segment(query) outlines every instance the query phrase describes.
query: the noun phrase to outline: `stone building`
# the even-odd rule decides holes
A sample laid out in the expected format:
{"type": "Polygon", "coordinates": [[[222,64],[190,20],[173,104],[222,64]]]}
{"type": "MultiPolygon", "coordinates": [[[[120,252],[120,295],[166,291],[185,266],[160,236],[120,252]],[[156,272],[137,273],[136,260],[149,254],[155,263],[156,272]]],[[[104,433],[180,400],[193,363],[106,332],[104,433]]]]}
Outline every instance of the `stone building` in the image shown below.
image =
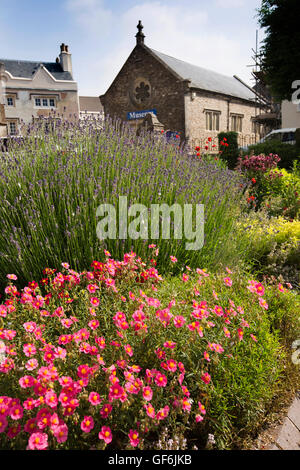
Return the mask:
{"type": "Polygon", "coordinates": [[[140,21],[137,27],[136,44],[124,65],[104,95],[100,96],[104,109],[105,115],[116,117],[128,122],[137,129],[148,111],[154,113],[160,122],[164,125],[164,129],[179,133],[182,139],[197,145],[199,140],[216,137],[220,131],[238,131],[241,143],[244,143],[243,139],[248,139],[248,144],[256,141],[259,137],[255,120],[259,107],[255,91],[236,77],[229,77],[183,61],[147,47],[144,42],[143,26],[140,21]]]}
{"type": "Polygon", "coordinates": [[[19,133],[22,125],[30,124],[33,120],[42,116],[46,117],[55,111],[60,117],[71,119],[75,117],[79,118],[79,104],[77,84],[74,80],[72,73],[72,64],[71,55],[66,44],[60,45],[60,53],[55,62],[41,62],[17,60],[0,59],[4,66],[1,76],[2,85],[5,90],[5,111],[9,134],[13,135],[19,133]]]}
{"type": "Polygon", "coordinates": [[[79,101],[80,119],[93,118],[95,118],[101,120],[103,119],[104,115],[103,107],[100,101],[99,97],[89,96],[79,96],[79,101]]]}

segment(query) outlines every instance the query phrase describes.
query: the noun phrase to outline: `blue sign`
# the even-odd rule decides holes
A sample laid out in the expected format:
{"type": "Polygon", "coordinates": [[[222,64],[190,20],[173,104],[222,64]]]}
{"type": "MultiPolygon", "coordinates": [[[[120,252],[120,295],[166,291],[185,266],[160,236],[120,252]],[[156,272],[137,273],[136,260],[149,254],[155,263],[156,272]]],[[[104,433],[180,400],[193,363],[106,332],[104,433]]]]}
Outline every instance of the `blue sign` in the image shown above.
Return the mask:
{"type": "Polygon", "coordinates": [[[128,112],[127,115],[127,120],[140,119],[144,118],[148,113],[154,113],[156,116],[157,112],[156,109],[152,109],[148,110],[136,111],[128,112]]]}

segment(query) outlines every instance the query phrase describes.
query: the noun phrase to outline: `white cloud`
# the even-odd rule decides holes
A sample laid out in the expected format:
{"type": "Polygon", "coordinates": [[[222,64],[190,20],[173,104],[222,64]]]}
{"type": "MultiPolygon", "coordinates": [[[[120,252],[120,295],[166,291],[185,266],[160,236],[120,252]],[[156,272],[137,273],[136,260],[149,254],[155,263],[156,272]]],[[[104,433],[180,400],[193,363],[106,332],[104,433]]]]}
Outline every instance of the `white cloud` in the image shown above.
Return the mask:
{"type": "Polygon", "coordinates": [[[103,0],[66,0],[65,6],[68,12],[73,16],[84,32],[86,34],[98,38],[108,33],[112,29],[113,23],[113,15],[112,11],[104,6],[103,0]]]}
{"type": "MultiPolygon", "coordinates": [[[[92,94],[97,95],[105,93],[127,58],[135,45],[136,25],[140,19],[144,26],[145,42],[147,46],[185,61],[228,75],[236,74],[247,80],[245,66],[250,59],[246,57],[242,42],[239,38],[234,38],[229,27],[222,30],[213,27],[213,19],[204,8],[193,9],[181,4],[167,5],[160,0],[150,1],[135,5],[119,15],[117,19],[117,26],[113,19],[113,12],[104,6],[103,0],[68,0],[67,5],[79,24],[94,41],[90,40],[91,47],[86,52],[78,80],[80,94],[92,94]],[[102,31],[106,32],[107,36],[104,41],[102,31]],[[117,44],[114,36],[118,38],[117,44]]],[[[231,4],[240,2],[243,0],[225,0],[231,4]]],[[[224,0],[217,0],[220,4],[224,0]]]]}

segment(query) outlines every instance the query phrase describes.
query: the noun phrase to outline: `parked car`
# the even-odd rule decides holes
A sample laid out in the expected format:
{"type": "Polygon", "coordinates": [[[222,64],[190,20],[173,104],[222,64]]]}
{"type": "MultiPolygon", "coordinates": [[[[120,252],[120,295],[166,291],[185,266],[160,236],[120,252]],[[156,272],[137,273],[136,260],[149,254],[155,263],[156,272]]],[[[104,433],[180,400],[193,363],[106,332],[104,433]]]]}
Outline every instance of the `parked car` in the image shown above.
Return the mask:
{"type": "MultiPolygon", "coordinates": [[[[291,144],[296,144],[296,139],[295,135],[297,128],[285,128],[283,129],[279,129],[273,130],[257,142],[257,144],[263,143],[267,141],[274,140],[281,141],[282,143],[291,144]]],[[[247,146],[241,147],[240,150],[247,151],[249,147],[249,145],[247,146]]]]}

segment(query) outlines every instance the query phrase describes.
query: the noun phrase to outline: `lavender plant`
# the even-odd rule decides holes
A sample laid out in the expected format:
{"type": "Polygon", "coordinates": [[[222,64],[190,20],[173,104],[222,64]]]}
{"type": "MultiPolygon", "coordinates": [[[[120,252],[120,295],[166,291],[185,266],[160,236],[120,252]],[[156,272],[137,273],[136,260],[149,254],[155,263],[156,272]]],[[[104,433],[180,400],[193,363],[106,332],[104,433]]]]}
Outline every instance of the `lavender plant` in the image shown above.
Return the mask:
{"type": "Polygon", "coordinates": [[[162,272],[170,255],[176,256],[180,265],[200,266],[212,269],[220,263],[237,263],[242,245],[235,235],[235,222],[240,214],[240,197],[244,184],[240,175],[210,162],[203,161],[189,155],[184,148],[166,141],[163,135],[155,136],[146,133],[137,137],[127,125],[108,118],[103,122],[93,118],[78,122],[74,120],[66,121],[54,116],[49,120],[42,119],[27,129],[26,137],[16,139],[7,153],[0,156],[0,193],[1,197],[0,218],[0,279],[10,272],[16,273],[21,283],[41,276],[41,266],[59,267],[61,262],[68,262],[78,269],[82,269],[95,259],[101,259],[105,247],[115,257],[120,257],[131,249],[143,256],[147,256],[149,243],[156,243],[160,248],[158,263],[162,272]],[[185,240],[170,239],[128,240],[109,240],[100,243],[96,233],[97,220],[96,211],[99,205],[106,202],[118,207],[119,196],[127,196],[129,205],[140,202],[148,207],[153,203],[180,204],[205,204],[205,240],[203,248],[197,251],[185,251],[185,240]]]}

